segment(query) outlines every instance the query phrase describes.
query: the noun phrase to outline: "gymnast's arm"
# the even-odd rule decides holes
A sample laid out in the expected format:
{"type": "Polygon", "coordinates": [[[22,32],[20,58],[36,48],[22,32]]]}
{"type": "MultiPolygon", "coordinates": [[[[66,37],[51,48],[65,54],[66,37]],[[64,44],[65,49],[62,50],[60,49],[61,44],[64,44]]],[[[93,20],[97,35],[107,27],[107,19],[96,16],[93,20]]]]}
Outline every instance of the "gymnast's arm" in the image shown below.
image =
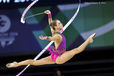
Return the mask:
{"type": "Polygon", "coordinates": [[[61,35],[57,34],[53,35],[55,36],[39,36],[40,39],[43,40],[55,41],[60,42],[58,41],[62,41],[62,39],[61,35]]]}
{"type": "Polygon", "coordinates": [[[43,12],[48,15],[48,20],[49,26],[52,22],[51,10],[50,12],[50,10],[47,10],[43,12]]]}
{"type": "MultiPolygon", "coordinates": [[[[45,14],[48,14],[48,21],[49,25],[51,25],[52,22],[52,20],[51,11],[49,10],[44,11],[45,14]]],[[[52,31],[54,31],[51,27],[51,26],[50,27],[52,34],[55,33],[52,31]]]]}

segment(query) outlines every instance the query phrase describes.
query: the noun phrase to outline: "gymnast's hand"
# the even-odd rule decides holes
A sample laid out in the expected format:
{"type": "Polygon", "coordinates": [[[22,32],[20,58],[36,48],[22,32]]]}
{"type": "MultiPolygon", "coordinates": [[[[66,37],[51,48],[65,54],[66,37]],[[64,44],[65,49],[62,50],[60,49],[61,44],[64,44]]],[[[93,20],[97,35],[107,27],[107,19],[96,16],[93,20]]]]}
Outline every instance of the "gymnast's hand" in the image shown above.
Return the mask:
{"type": "Polygon", "coordinates": [[[39,36],[39,39],[44,40],[46,40],[47,37],[41,36],[39,36]]]}
{"type": "Polygon", "coordinates": [[[45,14],[50,14],[52,12],[49,10],[44,11],[45,14]]]}

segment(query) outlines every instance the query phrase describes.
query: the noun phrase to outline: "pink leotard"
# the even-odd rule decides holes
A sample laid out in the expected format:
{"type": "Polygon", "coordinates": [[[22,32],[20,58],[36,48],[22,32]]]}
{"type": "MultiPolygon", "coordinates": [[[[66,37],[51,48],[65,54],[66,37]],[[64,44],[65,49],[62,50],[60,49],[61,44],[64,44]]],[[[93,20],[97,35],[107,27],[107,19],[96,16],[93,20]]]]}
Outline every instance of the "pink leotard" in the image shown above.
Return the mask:
{"type": "Polygon", "coordinates": [[[56,64],[56,58],[61,55],[65,52],[66,52],[66,39],[63,34],[59,34],[62,36],[62,41],[58,47],[57,50],[54,46],[50,46],[48,49],[50,55],[51,54],[52,61],[53,60],[56,64]]]}

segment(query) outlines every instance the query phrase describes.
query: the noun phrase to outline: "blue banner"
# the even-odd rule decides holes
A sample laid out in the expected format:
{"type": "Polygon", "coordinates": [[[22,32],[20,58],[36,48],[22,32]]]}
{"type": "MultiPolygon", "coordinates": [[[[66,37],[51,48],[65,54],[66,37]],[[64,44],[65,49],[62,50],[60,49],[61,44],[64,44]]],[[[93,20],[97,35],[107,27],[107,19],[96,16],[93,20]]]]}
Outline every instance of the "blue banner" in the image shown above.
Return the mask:
{"type": "MultiPolygon", "coordinates": [[[[20,22],[21,12],[20,14],[19,10],[14,9],[12,10],[0,10],[0,53],[1,55],[6,54],[18,53],[31,52],[37,52],[37,50],[42,50],[42,49],[36,39],[33,33],[33,31],[37,30],[41,30],[43,29],[39,29],[38,25],[34,24],[28,26],[28,24],[23,24],[20,22]]],[[[38,39],[38,36],[37,37],[38,39]]]]}

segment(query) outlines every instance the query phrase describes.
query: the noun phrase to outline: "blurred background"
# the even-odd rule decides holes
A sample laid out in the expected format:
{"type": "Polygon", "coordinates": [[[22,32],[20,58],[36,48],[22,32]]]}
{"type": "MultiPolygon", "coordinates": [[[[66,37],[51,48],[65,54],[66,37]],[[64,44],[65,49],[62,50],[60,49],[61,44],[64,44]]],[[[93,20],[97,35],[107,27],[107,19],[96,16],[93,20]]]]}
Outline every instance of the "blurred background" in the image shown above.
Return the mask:
{"type": "MultiPolygon", "coordinates": [[[[96,37],[94,39],[94,43],[89,45],[85,50],[85,51],[73,57],[71,60],[64,64],[58,65],[54,64],[54,65],[32,66],[31,66],[21,75],[24,76],[114,76],[114,23],[114,1],[112,0],[82,0],[81,3],[81,7],[79,12],[77,16],[70,26],[64,31],[64,34],[66,38],[67,42],[66,47],[67,45],[67,50],[70,50],[77,47],[83,43],[89,36],[90,35],[95,32],[96,33],[96,37]]],[[[48,16],[44,14],[42,15],[32,17],[27,19],[25,24],[22,24],[20,21],[21,16],[26,7],[32,2],[35,0],[0,0],[0,61],[0,76],[14,76],[22,70],[25,66],[14,68],[9,69],[4,66],[9,62],[18,61],[16,62],[21,61],[27,59],[32,59],[50,42],[48,41],[42,41],[37,37],[41,35],[46,36],[50,36],[51,34],[50,29],[48,23],[48,16]]],[[[52,15],[53,19],[58,19],[65,25],[74,14],[77,9],[79,1],[77,0],[39,0],[27,13],[25,17],[36,14],[42,12],[43,12],[48,9],[52,12],[52,15]]],[[[39,58],[42,58],[48,56],[48,51],[47,51],[39,58]]]]}

